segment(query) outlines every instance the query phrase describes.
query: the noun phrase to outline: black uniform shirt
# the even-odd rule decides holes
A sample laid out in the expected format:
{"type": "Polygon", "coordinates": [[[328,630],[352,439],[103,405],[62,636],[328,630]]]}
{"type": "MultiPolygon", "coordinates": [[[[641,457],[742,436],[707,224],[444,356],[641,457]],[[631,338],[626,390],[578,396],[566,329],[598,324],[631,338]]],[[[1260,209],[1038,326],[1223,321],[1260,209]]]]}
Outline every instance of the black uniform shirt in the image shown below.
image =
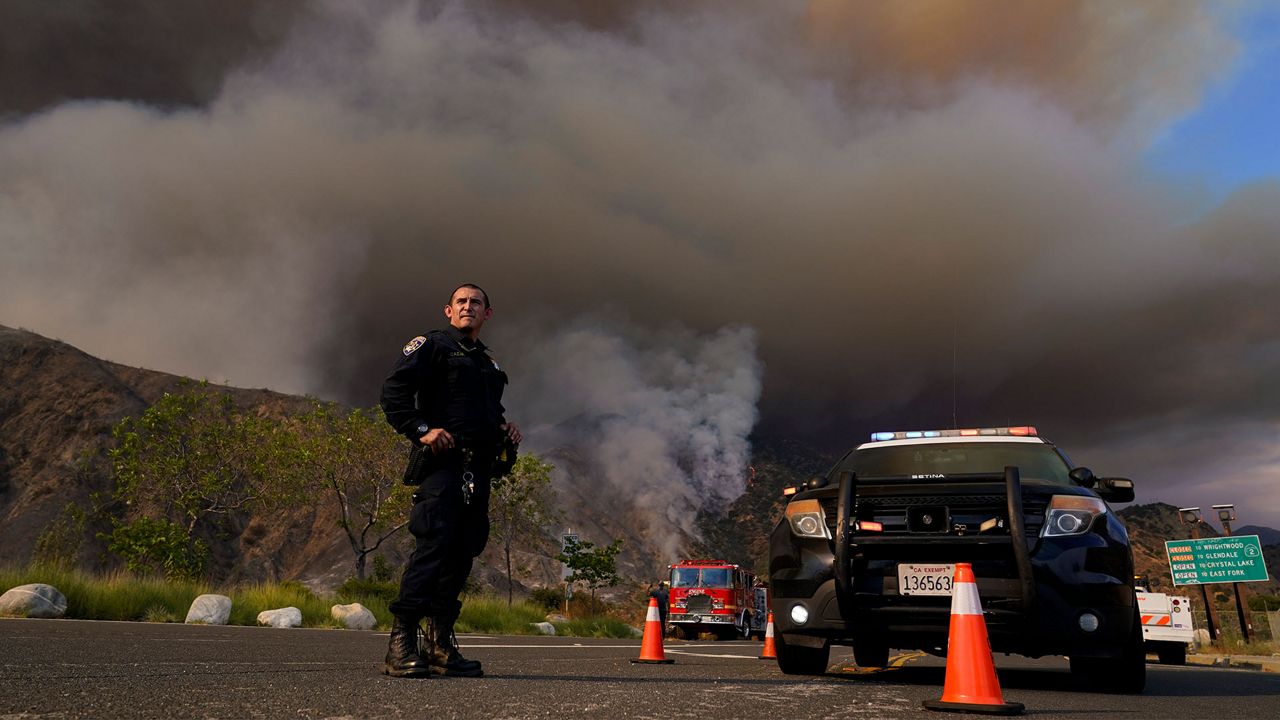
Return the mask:
{"type": "Polygon", "coordinates": [[[462,443],[496,443],[502,435],[500,426],[506,423],[500,397],[509,378],[488,355],[484,343],[469,340],[456,328],[451,326],[415,338],[405,345],[400,358],[383,384],[380,403],[389,423],[399,432],[415,442],[425,433],[420,427],[443,428],[462,443]]]}

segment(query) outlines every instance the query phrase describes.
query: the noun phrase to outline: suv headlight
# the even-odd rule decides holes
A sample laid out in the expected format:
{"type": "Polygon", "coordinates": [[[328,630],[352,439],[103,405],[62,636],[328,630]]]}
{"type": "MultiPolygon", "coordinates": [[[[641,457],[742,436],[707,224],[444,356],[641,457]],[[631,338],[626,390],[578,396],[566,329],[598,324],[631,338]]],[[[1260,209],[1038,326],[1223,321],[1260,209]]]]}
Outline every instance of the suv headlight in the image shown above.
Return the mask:
{"type": "Polygon", "coordinates": [[[1104,501],[1096,497],[1069,495],[1054,495],[1046,511],[1046,521],[1040,533],[1041,537],[1067,536],[1080,535],[1088,532],[1095,519],[1108,511],[1104,501]]]}
{"type": "Polygon", "coordinates": [[[831,536],[825,520],[825,514],[818,500],[811,499],[793,501],[786,507],[785,514],[790,524],[792,532],[797,536],[830,539],[831,536]]]}

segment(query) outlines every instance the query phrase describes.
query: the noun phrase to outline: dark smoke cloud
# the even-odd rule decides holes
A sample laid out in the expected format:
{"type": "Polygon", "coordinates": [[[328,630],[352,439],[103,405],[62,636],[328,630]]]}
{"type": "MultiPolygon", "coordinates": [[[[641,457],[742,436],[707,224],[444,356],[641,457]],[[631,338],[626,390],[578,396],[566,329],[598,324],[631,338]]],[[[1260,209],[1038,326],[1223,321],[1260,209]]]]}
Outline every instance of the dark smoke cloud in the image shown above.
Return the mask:
{"type": "MultiPolygon", "coordinates": [[[[760,431],[791,433],[833,450],[878,429],[1033,422],[1100,473],[1134,475],[1144,500],[1192,496],[1212,482],[1223,495],[1196,503],[1261,499],[1276,462],[1258,447],[1279,427],[1275,399],[1277,275],[1275,183],[1246,188],[1211,214],[1187,225],[1182,194],[1145,175],[1138,153],[1228,65],[1236,46],[1201,3],[827,3],[329,3],[299,6],[287,31],[208,38],[230,68],[211,94],[177,68],[173,102],[143,92],[144,103],[79,100],[10,119],[0,130],[0,322],[30,327],[121,362],[369,404],[402,342],[439,322],[447,292],[463,280],[489,289],[497,313],[485,336],[514,377],[511,413],[554,443],[555,422],[588,418],[597,432],[624,416],[634,437],[657,437],[653,460],[694,478],[697,457],[718,465],[700,498],[733,494],[758,398],[760,431]],[[652,366],[664,372],[631,379],[653,413],[608,398],[621,380],[609,369],[652,366]],[[679,442],[656,417],[711,432],[707,445],[679,442]],[[708,367],[738,381],[729,392],[677,370],[708,367]],[[732,418],[693,413],[723,393],[732,418]]],[[[110,97],[65,87],[56,97],[110,97]]],[[[123,68],[148,55],[119,49],[123,68]]],[[[657,508],[674,527],[686,518],[657,508]]]]}
{"type": "Polygon", "coordinates": [[[166,106],[205,104],[215,98],[228,70],[265,57],[283,42],[289,28],[303,14],[305,0],[277,0],[267,3],[250,0],[182,0],[178,2],[155,2],[151,0],[1,0],[0,5],[0,116],[34,112],[63,101],[91,98],[140,101],[166,106]]]}

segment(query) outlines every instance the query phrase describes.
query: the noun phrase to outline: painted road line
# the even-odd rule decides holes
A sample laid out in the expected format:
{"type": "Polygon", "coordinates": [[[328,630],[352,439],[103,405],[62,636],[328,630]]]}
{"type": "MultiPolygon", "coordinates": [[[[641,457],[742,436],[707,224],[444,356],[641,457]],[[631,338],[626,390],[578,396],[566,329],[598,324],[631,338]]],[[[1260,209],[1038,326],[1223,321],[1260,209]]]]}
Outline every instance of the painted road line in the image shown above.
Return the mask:
{"type": "Polygon", "coordinates": [[[621,648],[637,649],[639,645],[635,643],[620,645],[596,645],[574,644],[567,645],[561,644],[496,644],[474,643],[463,644],[459,643],[459,647],[478,648],[505,648],[526,649],[549,648],[578,649],[610,648],[614,649],[621,648]]]}
{"type": "Polygon", "coordinates": [[[664,651],[668,654],[677,654],[685,656],[712,658],[728,658],[743,659],[758,660],[758,657],[754,655],[742,656],[744,655],[728,654],[698,653],[679,650],[674,650],[668,649],[664,651]]]}
{"type": "Polygon", "coordinates": [[[838,672],[845,674],[874,674],[898,670],[907,663],[913,660],[926,656],[927,653],[917,651],[911,652],[901,653],[891,657],[888,663],[885,667],[861,667],[854,665],[844,665],[839,668],[838,672]]]}

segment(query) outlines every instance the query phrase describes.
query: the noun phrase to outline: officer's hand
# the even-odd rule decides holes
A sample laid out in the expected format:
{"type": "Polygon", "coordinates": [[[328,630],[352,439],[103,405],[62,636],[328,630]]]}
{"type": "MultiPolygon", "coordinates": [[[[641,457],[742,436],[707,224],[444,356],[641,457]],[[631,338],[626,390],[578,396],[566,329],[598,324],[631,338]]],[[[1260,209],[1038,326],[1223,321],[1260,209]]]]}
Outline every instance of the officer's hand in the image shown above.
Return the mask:
{"type": "Polygon", "coordinates": [[[437,453],[454,446],[454,440],[450,434],[442,428],[434,428],[429,431],[419,439],[420,442],[431,449],[433,453],[437,453]]]}
{"type": "Polygon", "coordinates": [[[509,439],[516,445],[520,444],[522,439],[522,435],[518,427],[515,423],[508,423],[499,427],[506,432],[509,439]]]}

